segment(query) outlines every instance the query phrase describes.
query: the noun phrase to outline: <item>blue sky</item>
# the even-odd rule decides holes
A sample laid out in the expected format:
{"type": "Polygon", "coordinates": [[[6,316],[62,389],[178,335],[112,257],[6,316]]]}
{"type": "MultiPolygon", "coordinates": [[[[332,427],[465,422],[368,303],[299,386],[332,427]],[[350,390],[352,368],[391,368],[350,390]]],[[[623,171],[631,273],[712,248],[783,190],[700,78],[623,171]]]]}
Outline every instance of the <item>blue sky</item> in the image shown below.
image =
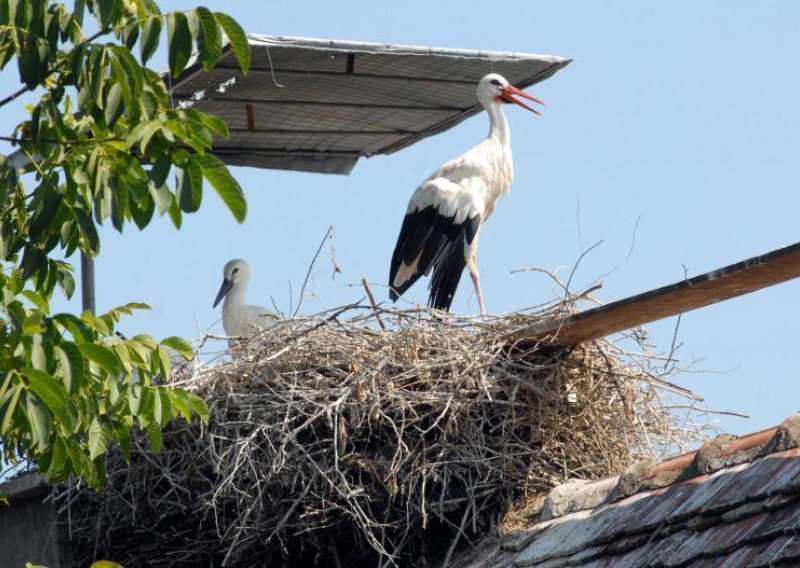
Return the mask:
{"type": "MultiPolygon", "coordinates": [[[[603,241],[580,262],[572,287],[582,289],[606,273],[598,298],[608,302],[672,282],[711,270],[800,240],[797,217],[800,206],[800,77],[798,73],[800,4],[787,1],[561,2],[304,2],[273,0],[269,2],[204,2],[210,9],[229,12],[253,33],[551,54],[575,58],[572,64],[530,92],[548,102],[542,118],[508,107],[516,169],[513,192],[501,201],[482,234],[478,258],[488,311],[498,314],[550,301],[557,291],[544,275],[510,271],[530,267],[570,270],[584,249],[603,241]]],[[[131,225],[122,236],[105,228],[97,270],[97,302],[99,311],[132,300],[151,303],[153,311],[122,322],[123,332],[197,337],[202,331],[222,332],[219,311],[211,308],[226,260],[242,256],[252,265],[249,301],[290,310],[290,282],[295,302],[311,259],[328,226],[333,225],[335,259],[342,272],[334,278],[329,244],[315,266],[301,312],[308,313],[354,301],[364,295],[358,281],[365,276],[384,300],[389,261],[409,196],[432,169],[478,142],[488,131],[487,117],[482,115],[392,156],[363,160],[348,177],[234,168],[249,202],[246,224],[238,226],[213,193],[207,191],[201,212],[187,217],[180,232],[164,217],[141,233],[131,225]]],[[[777,425],[800,406],[797,370],[800,327],[795,320],[800,282],[791,282],[685,315],[679,329],[680,358],[702,372],[681,375],[675,380],[705,397],[708,407],[750,414],[751,420],[721,417],[719,427],[737,434],[777,425]]],[[[465,276],[452,309],[458,313],[478,313],[477,301],[465,276]]],[[[675,320],[648,326],[657,351],[669,351],[675,320]]],[[[9,128],[20,120],[21,104],[1,109],[0,119],[9,128]]],[[[0,74],[3,96],[17,87],[14,67],[0,74]]],[[[161,1],[162,11],[195,6],[195,1],[161,1]]],[[[427,289],[419,284],[406,295],[407,300],[425,302],[427,289]]],[[[58,309],[79,309],[75,301],[56,305],[58,309]]]]}

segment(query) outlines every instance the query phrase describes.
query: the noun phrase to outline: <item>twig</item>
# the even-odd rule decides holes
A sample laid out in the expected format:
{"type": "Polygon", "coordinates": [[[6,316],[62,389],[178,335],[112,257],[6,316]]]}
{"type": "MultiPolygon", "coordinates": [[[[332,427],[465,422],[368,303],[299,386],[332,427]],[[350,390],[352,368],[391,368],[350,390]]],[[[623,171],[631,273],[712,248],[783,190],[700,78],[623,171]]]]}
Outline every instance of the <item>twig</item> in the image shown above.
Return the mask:
{"type": "Polygon", "coordinates": [[[371,291],[367,281],[365,277],[362,277],[361,280],[363,286],[366,292],[374,313],[376,320],[382,329],[385,330],[387,329],[381,317],[373,295],[371,291]]]}
{"type": "Polygon", "coordinates": [[[332,224],[327,230],[310,264],[303,282],[300,293],[297,306],[293,313],[292,318],[296,317],[303,302],[306,287],[313,267],[326,241],[333,230],[332,224]]]}

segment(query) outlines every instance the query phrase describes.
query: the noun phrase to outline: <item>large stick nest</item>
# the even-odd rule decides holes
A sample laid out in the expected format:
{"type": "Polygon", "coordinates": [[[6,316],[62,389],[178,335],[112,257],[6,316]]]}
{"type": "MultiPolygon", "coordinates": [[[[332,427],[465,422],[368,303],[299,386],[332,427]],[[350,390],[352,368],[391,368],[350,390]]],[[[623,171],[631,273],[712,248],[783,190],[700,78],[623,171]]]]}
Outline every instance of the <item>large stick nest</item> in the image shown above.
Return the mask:
{"type": "Polygon", "coordinates": [[[116,453],[107,458],[108,486],[99,495],[72,485],[55,496],[72,535],[74,565],[86,566],[92,557],[111,557],[127,567],[292,565],[349,566],[436,565],[495,525],[514,499],[543,493],[569,478],[598,478],[618,471],[641,457],[659,456],[697,433],[670,410],[677,396],[686,397],[690,408],[696,399],[665,381],[671,366],[643,352],[628,353],[606,340],[568,348],[509,341],[509,333],[545,314],[478,320],[432,317],[425,311],[388,312],[357,306],[301,321],[285,319],[240,349],[234,359],[203,364],[177,382],[204,397],[213,412],[209,426],[173,421],[165,434],[163,451],[151,456],[143,436],[137,436],[130,466],[116,453]]]}

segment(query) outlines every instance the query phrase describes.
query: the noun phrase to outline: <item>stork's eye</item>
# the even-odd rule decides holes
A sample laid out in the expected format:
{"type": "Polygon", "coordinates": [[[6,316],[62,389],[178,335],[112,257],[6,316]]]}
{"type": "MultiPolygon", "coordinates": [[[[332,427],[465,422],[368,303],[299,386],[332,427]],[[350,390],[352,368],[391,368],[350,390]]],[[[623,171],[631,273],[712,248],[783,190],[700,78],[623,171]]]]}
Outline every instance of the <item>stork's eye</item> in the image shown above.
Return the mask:
{"type": "Polygon", "coordinates": [[[501,82],[497,79],[493,79],[489,82],[494,85],[499,86],[501,85],[501,82]]]}
{"type": "Polygon", "coordinates": [[[238,273],[239,269],[240,268],[234,268],[232,272],[232,275],[236,275],[238,273]]]}

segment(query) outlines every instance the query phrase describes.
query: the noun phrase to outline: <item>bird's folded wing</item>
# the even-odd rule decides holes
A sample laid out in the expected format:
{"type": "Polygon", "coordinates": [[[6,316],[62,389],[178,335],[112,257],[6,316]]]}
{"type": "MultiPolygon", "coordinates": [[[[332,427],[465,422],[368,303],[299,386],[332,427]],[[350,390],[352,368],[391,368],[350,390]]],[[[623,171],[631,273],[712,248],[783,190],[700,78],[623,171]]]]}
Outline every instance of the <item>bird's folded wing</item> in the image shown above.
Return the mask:
{"type": "Polygon", "coordinates": [[[451,301],[465,264],[464,251],[465,245],[471,244],[476,235],[484,207],[481,196],[462,185],[443,178],[435,178],[425,182],[412,196],[393,255],[390,272],[391,298],[395,299],[409,288],[422,275],[434,270],[430,303],[436,307],[442,307],[443,303],[435,301],[435,297],[451,301]]]}

